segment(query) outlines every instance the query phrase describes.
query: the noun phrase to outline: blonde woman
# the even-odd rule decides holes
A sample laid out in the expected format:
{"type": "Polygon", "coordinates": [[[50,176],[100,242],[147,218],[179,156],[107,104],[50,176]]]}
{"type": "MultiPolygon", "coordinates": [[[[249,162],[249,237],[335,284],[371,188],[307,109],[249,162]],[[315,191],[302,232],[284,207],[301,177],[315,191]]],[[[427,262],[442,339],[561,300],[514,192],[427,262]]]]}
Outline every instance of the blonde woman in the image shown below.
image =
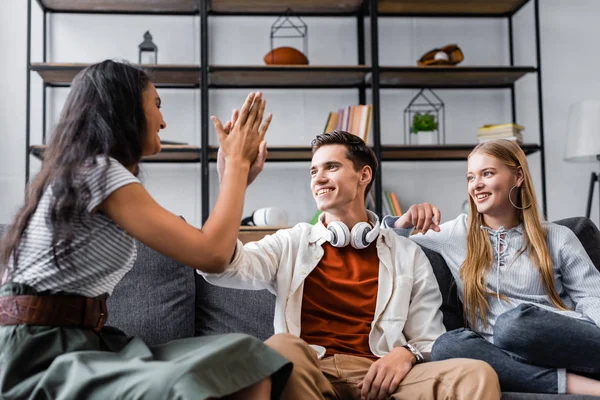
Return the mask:
{"type": "Polygon", "coordinates": [[[438,226],[440,211],[428,203],[414,205],[401,217],[385,217],[383,225],[395,228],[398,234],[408,237],[414,228],[423,233],[410,236],[415,242],[440,254],[445,260],[456,282],[469,328],[451,331],[438,338],[432,350],[432,358],[438,360],[459,357],[467,357],[487,361],[498,373],[502,390],[541,393],[570,393],[600,395],[600,275],[579,240],[569,228],[543,221],[538,207],[531,176],[525,155],[518,145],[508,140],[497,140],[478,145],[469,156],[466,176],[470,207],[469,215],[465,214],[438,226]]]}

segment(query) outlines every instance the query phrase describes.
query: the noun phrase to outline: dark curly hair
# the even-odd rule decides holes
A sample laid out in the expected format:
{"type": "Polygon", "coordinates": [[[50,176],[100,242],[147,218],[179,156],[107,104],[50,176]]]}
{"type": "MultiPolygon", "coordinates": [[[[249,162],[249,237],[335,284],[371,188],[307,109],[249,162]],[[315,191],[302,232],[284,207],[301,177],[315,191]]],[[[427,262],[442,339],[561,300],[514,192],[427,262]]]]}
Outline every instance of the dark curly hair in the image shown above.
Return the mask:
{"type": "MultiPolygon", "coordinates": [[[[74,238],[72,224],[83,220],[91,197],[90,189],[79,178],[85,163],[92,161],[98,156],[112,157],[125,166],[137,171],[146,139],[146,124],[142,96],[150,81],[149,75],[140,68],[124,63],[107,60],[83,69],[75,78],[58,123],[51,137],[40,171],[27,189],[24,205],[18,212],[12,225],[4,238],[0,251],[0,263],[3,273],[12,255],[13,266],[18,265],[20,241],[45,191],[51,186],[53,195],[50,207],[48,224],[52,225],[54,260],[57,266],[56,244],[60,241],[67,251],[74,238]]],[[[108,162],[103,177],[109,167],[108,162]]]]}

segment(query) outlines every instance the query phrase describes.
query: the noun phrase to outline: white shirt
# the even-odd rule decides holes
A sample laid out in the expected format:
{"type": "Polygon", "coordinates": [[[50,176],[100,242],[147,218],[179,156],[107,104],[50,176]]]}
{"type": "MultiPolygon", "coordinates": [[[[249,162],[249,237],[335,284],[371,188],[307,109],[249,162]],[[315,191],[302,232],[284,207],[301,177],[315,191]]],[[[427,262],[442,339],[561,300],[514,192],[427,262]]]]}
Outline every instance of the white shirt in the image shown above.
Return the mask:
{"type": "MultiPolygon", "coordinates": [[[[377,251],[380,262],[379,267],[378,290],[375,313],[369,336],[369,346],[375,356],[382,357],[395,348],[410,343],[422,352],[430,352],[434,341],[445,332],[440,309],[442,297],[429,260],[419,246],[407,239],[398,236],[390,229],[382,229],[376,241],[377,251]]],[[[326,240],[326,227],[319,221],[315,226],[303,222],[290,229],[283,229],[256,242],[248,243],[244,246],[238,241],[234,258],[225,272],[218,274],[199,273],[210,283],[224,287],[255,290],[266,289],[276,295],[274,322],[274,333],[289,333],[299,337],[301,332],[301,310],[304,280],[319,263],[324,253],[322,245],[326,240]]],[[[322,347],[318,352],[321,358],[325,351],[322,347]]]]}
{"type": "Polygon", "coordinates": [[[125,274],[132,268],[137,256],[135,242],[133,238],[106,215],[94,211],[97,206],[113,192],[126,185],[140,182],[137,178],[115,159],[97,155],[94,162],[90,161],[80,175],[83,185],[77,189],[82,193],[84,184],[88,191],[87,213],[82,216],[73,216],[72,229],[74,237],[69,250],[60,240],[53,249],[52,241],[54,228],[49,221],[50,210],[54,197],[51,184],[46,190],[28,224],[19,246],[19,262],[17,266],[9,265],[13,270],[9,278],[12,282],[26,284],[41,292],[46,291],[52,293],[63,292],[85,296],[94,297],[106,293],[110,294],[125,274]]]}

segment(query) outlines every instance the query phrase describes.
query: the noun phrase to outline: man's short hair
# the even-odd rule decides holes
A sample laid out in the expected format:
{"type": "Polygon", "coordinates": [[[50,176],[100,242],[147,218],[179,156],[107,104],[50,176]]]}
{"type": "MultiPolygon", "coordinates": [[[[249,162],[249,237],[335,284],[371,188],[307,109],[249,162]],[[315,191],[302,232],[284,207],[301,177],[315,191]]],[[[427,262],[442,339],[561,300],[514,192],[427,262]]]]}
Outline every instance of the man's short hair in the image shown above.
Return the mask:
{"type": "Polygon", "coordinates": [[[365,192],[365,199],[369,192],[376,174],[378,163],[376,156],[372,150],[360,137],[345,131],[339,130],[334,131],[317,135],[316,138],[312,140],[311,145],[313,154],[320,148],[327,145],[344,145],[347,149],[346,154],[347,158],[352,162],[355,170],[358,171],[368,164],[372,171],[372,178],[366,187],[365,192]]]}

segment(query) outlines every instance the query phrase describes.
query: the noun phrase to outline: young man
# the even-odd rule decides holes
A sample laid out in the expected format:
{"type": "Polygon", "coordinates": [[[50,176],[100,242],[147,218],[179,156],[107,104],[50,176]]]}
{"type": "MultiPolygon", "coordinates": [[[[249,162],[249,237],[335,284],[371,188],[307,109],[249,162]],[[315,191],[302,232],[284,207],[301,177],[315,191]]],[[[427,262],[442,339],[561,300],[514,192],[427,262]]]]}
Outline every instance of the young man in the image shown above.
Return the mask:
{"type": "Polygon", "coordinates": [[[276,295],[274,325],[276,336],[266,342],[294,363],[294,370],[283,394],[284,399],[473,399],[500,399],[498,377],[489,365],[481,361],[460,359],[423,363],[436,338],[445,332],[439,307],[443,301],[429,261],[418,245],[397,235],[390,229],[381,229],[376,215],[366,210],[365,199],[377,167],[377,161],[371,149],[357,136],[340,131],[317,136],[312,142],[311,187],[317,206],[323,213],[317,225],[302,223],[243,246],[239,241],[226,272],[219,274],[203,274],[207,281],[219,286],[248,289],[268,289],[276,295]]]}

